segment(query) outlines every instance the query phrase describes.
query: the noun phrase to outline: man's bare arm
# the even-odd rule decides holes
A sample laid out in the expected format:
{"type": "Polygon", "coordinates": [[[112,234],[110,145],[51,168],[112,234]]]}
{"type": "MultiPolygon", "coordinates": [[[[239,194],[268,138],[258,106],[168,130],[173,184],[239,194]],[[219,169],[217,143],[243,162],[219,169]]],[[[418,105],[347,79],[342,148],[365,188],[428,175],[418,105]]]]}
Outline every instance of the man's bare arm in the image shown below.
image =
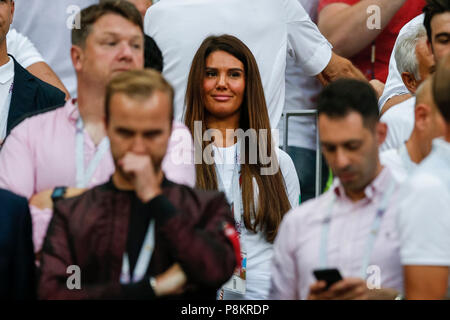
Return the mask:
{"type": "Polygon", "coordinates": [[[372,43],[388,24],[392,18],[403,5],[406,0],[363,0],[351,6],[343,3],[333,3],[323,8],[318,17],[318,26],[323,35],[331,42],[334,47],[335,52],[345,57],[352,57],[372,43]],[[379,29],[370,30],[368,27],[368,20],[371,16],[371,12],[367,12],[368,8],[373,5],[380,7],[380,18],[381,24],[379,29]]]}
{"type": "Polygon", "coordinates": [[[340,78],[352,78],[357,79],[363,81],[367,81],[367,80],[360,70],[353,65],[349,60],[338,55],[333,52],[332,56],[329,63],[325,69],[317,77],[321,83],[325,86],[334,81],[340,78]]]}
{"type": "Polygon", "coordinates": [[[448,287],[449,267],[447,266],[404,266],[404,272],[405,294],[406,299],[418,299],[423,300],[428,299],[432,300],[443,299],[446,297],[448,287]]]}
{"type": "MultiPolygon", "coordinates": [[[[47,189],[49,190],[45,190],[33,195],[29,200],[29,205],[37,208],[41,210],[48,209],[53,209],[53,201],[51,197],[52,194],[54,189],[47,189]]],[[[77,196],[81,194],[87,190],[88,189],[82,188],[72,188],[70,187],[66,189],[66,194],[65,192],[64,198],[68,198],[77,196]]]]}
{"type": "Polygon", "coordinates": [[[41,61],[33,64],[28,67],[27,70],[36,77],[45,82],[50,84],[64,92],[66,95],[66,100],[70,98],[70,95],[68,91],[57,75],[54,72],[47,63],[41,61]]]}

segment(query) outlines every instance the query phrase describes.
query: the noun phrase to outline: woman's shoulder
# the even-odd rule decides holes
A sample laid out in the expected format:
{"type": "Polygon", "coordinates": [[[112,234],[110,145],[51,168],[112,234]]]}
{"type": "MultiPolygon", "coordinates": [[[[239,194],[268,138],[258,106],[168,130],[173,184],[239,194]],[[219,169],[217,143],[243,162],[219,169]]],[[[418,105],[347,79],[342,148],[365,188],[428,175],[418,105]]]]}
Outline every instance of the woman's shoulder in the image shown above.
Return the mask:
{"type": "Polygon", "coordinates": [[[280,168],[295,168],[293,161],[287,152],[278,147],[276,149],[276,153],[280,168]]]}

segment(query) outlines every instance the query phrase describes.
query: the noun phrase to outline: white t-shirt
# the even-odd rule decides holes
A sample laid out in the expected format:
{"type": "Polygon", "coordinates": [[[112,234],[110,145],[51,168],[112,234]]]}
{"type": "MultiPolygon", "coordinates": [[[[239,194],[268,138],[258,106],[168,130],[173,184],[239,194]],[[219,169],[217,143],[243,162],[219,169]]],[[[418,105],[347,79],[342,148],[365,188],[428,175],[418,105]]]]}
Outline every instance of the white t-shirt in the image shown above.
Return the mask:
{"type": "Polygon", "coordinates": [[[282,113],[285,101],[285,84],[286,56],[290,55],[298,65],[301,65],[304,73],[310,76],[318,75],[328,64],[331,58],[331,46],[321,34],[297,0],[218,0],[163,0],[150,7],[146,14],[144,24],[145,33],[153,38],[161,50],[164,60],[164,75],[175,89],[175,116],[177,120],[182,120],[184,112],[184,100],[188,76],[192,60],[201,43],[207,36],[229,34],[236,36],[250,48],[257,61],[265,93],[272,128],[276,128],[282,113]]]}
{"type": "Polygon", "coordinates": [[[391,108],[382,115],[380,121],[386,123],[388,127],[387,137],[384,143],[380,147],[380,151],[383,151],[400,147],[403,143],[409,139],[414,128],[415,120],[415,107],[416,99],[417,98],[413,97],[391,108]]]}
{"type": "Polygon", "coordinates": [[[216,156],[214,157],[216,166],[216,172],[219,176],[223,184],[225,189],[224,191],[228,197],[231,196],[232,193],[230,189],[232,184],[233,172],[236,166],[236,162],[235,160],[237,148],[235,143],[233,146],[224,148],[220,147],[213,146],[213,149],[216,156]]]}
{"type": "Polygon", "coordinates": [[[390,168],[392,173],[396,179],[400,182],[404,182],[413,172],[418,165],[412,161],[410,157],[405,143],[403,143],[399,148],[393,149],[388,150],[380,153],[380,160],[381,164],[386,166],[390,168]]]}
{"type": "MultiPolygon", "coordinates": [[[[316,99],[322,88],[320,82],[314,77],[304,75],[302,71],[302,66],[295,63],[295,59],[287,54],[286,77],[286,91],[284,112],[295,112],[301,110],[312,109],[316,108],[316,99]]],[[[315,116],[304,116],[300,117],[289,117],[288,145],[316,150],[316,120],[315,116]]],[[[298,0],[315,23],[317,17],[317,11],[319,0],[298,0]]],[[[280,145],[282,145],[284,140],[283,132],[284,128],[284,115],[278,125],[280,136],[280,145]]]]}
{"type": "Polygon", "coordinates": [[[450,148],[450,144],[442,139],[434,139],[432,153],[420,164],[410,180],[406,182],[400,192],[402,200],[399,205],[398,226],[400,232],[401,246],[401,259],[403,265],[413,265],[450,266],[450,148]]]}
{"type": "MultiPolygon", "coordinates": [[[[224,290],[223,300],[240,299],[256,300],[267,299],[270,287],[270,270],[273,251],[273,244],[267,242],[263,234],[260,232],[256,234],[249,232],[244,228],[242,228],[241,240],[246,251],[247,257],[246,282],[246,295],[241,295],[224,290]]],[[[295,167],[289,155],[280,149],[277,149],[277,153],[279,164],[286,186],[287,193],[290,203],[293,208],[298,206],[300,193],[300,186],[295,167]]],[[[233,160],[236,156],[236,145],[226,148],[220,148],[214,147],[214,152],[220,155],[214,159],[225,159],[225,165],[217,164],[217,170],[220,177],[226,190],[220,190],[225,192],[227,199],[232,199],[232,186],[231,186],[234,167],[233,160]]],[[[235,218],[238,222],[240,217],[235,214],[235,218]]]]}
{"type": "Polygon", "coordinates": [[[398,70],[395,58],[395,54],[398,40],[406,33],[411,30],[414,30],[418,25],[423,24],[424,18],[424,14],[421,14],[413,19],[409,22],[401,29],[399,33],[391,55],[389,66],[389,72],[388,76],[383,93],[379,100],[379,109],[381,110],[383,106],[388,100],[394,96],[410,93],[404,84],[400,74],[398,70]]]}
{"type": "Polygon", "coordinates": [[[14,78],[14,62],[10,57],[8,62],[0,67],[0,142],[5,138],[7,129],[7,120],[9,112],[10,104],[10,100],[12,92],[12,86],[14,78]]]}
{"type": "Polygon", "coordinates": [[[70,56],[71,40],[71,27],[77,12],[86,7],[99,2],[98,0],[63,0],[51,1],[51,5],[48,0],[21,0],[15,2],[15,12],[12,26],[31,40],[50,66],[62,81],[72,97],[76,97],[76,76],[70,56]]]}
{"type": "Polygon", "coordinates": [[[39,62],[43,62],[44,60],[31,41],[26,37],[18,32],[14,29],[10,29],[6,36],[7,44],[7,49],[8,53],[12,55],[23,68],[26,68],[33,64],[39,62]]]}

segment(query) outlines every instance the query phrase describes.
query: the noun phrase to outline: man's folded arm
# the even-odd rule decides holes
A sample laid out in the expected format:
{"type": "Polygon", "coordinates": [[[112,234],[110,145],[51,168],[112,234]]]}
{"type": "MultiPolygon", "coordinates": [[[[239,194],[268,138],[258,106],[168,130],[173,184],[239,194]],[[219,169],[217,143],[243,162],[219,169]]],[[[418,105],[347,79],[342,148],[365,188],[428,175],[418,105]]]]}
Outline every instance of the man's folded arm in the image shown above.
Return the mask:
{"type": "Polygon", "coordinates": [[[325,68],[317,77],[323,85],[327,85],[332,82],[338,79],[343,78],[352,78],[358,80],[367,82],[366,78],[359,69],[350,62],[350,60],[340,56],[333,52],[331,59],[327,66],[325,68]]]}
{"type": "Polygon", "coordinates": [[[226,235],[224,225],[228,224],[234,227],[234,223],[229,206],[223,194],[216,194],[204,208],[204,212],[201,213],[204,226],[200,228],[193,226],[192,222],[187,216],[180,213],[165,196],[161,195],[149,202],[152,212],[157,212],[156,222],[160,224],[163,235],[175,255],[177,260],[190,281],[209,287],[219,287],[231,277],[236,266],[236,260],[235,247],[226,235]]]}
{"type": "Polygon", "coordinates": [[[151,287],[147,278],[137,283],[122,285],[118,282],[101,283],[93,285],[86,285],[83,281],[83,270],[80,268],[80,290],[76,286],[77,283],[75,278],[77,271],[74,269],[68,269],[69,266],[76,266],[76,262],[71,247],[68,231],[68,215],[63,213],[61,209],[56,206],[54,212],[44,244],[41,260],[41,269],[39,283],[38,295],[39,299],[71,299],[75,300],[92,299],[153,299],[155,295],[151,287]]]}

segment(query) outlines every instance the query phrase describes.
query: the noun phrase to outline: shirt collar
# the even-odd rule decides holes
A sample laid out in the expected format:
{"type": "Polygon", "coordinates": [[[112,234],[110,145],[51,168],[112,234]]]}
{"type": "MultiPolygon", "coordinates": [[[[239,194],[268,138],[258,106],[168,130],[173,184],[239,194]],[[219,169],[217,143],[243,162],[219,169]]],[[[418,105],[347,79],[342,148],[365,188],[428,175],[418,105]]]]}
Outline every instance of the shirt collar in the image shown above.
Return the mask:
{"type": "Polygon", "coordinates": [[[66,102],[65,107],[66,112],[68,120],[71,122],[75,125],[79,117],[79,112],[76,99],[70,99],[66,102]]]}
{"type": "Polygon", "coordinates": [[[14,76],[14,63],[12,58],[8,57],[9,59],[9,61],[5,64],[1,66],[0,67],[0,83],[3,84],[4,84],[11,80],[14,76]]]}
{"type": "Polygon", "coordinates": [[[450,161],[450,143],[445,140],[442,138],[437,138],[433,140],[433,150],[435,150],[440,153],[443,157],[449,159],[450,161]]]}
{"type": "MultiPolygon", "coordinates": [[[[368,186],[364,189],[366,199],[370,201],[374,200],[377,196],[382,195],[384,191],[388,188],[388,185],[394,178],[389,168],[383,166],[382,170],[368,186]]],[[[337,198],[342,200],[349,199],[346,194],[343,186],[337,177],[332,187],[333,192],[336,194],[337,198]]]]}

